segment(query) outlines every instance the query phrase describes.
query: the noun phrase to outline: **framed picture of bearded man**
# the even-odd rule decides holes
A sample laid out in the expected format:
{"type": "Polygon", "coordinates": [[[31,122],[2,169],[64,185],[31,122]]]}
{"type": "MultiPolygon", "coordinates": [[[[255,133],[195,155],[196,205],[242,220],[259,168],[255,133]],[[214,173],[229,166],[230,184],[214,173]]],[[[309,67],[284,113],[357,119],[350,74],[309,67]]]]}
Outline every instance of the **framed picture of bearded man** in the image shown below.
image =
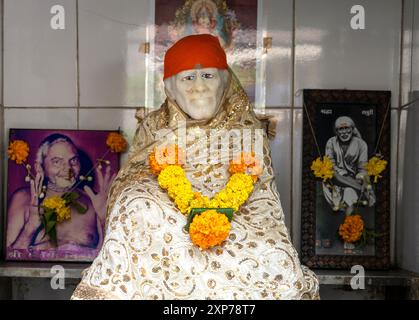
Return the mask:
{"type": "Polygon", "coordinates": [[[302,232],[302,262],[312,268],[350,268],[355,265],[360,265],[367,269],[387,269],[390,265],[390,134],[390,109],[391,93],[387,91],[331,90],[304,90],[303,119],[302,200],[301,204],[302,232]]]}

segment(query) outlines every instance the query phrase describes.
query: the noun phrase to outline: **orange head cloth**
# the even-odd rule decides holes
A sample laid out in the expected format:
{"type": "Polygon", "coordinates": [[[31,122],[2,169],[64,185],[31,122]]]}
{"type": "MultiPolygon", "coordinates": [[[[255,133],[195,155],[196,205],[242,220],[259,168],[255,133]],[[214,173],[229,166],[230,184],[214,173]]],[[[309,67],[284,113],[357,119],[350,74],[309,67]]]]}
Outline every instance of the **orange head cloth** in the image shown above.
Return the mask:
{"type": "Polygon", "coordinates": [[[193,35],[185,37],[176,42],[172,47],[167,50],[164,60],[164,80],[182,71],[194,69],[199,65],[202,68],[211,68],[226,69],[228,68],[226,56],[225,52],[221,46],[217,37],[207,34],[202,34],[198,35],[193,35]]]}

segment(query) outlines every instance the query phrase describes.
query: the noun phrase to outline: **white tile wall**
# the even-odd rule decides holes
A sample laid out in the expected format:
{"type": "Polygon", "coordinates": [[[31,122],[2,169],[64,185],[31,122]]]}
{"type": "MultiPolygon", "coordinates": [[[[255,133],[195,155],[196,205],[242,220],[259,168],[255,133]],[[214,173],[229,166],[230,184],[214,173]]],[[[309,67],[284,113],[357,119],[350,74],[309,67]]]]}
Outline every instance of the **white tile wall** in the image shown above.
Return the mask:
{"type": "Polygon", "coordinates": [[[76,106],[77,102],[76,51],[76,23],[75,0],[4,0],[4,105],[9,106],[76,106]],[[65,12],[65,30],[53,30],[49,24],[53,15],[50,11],[53,5],[63,5],[65,12]]]}
{"type": "Polygon", "coordinates": [[[291,196],[290,192],[291,188],[291,177],[292,169],[291,162],[292,158],[291,151],[291,118],[292,111],[289,109],[267,109],[267,114],[274,116],[277,122],[276,129],[276,137],[270,141],[272,162],[275,173],[275,178],[279,193],[282,207],[284,212],[286,224],[290,233],[292,215],[291,210],[291,196]]]}
{"type": "MultiPolygon", "coordinates": [[[[295,36],[296,40],[295,87],[296,91],[303,89],[337,89],[392,90],[392,107],[398,107],[401,20],[401,1],[395,0],[364,0],[360,1],[346,0],[296,0],[296,9],[295,13],[296,25],[295,36]],[[365,30],[352,30],[350,23],[352,15],[350,11],[354,4],[361,5],[365,8],[365,30]]],[[[297,107],[302,105],[302,96],[298,96],[296,102],[297,107]]]]}
{"type": "Polygon", "coordinates": [[[292,215],[292,235],[293,243],[296,248],[298,252],[300,252],[301,242],[301,201],[302,179],[302,138],[303,113],[302,109],[297,109],[294,111],[293,124],[293,153],[292,190],[292,194],[291,192],[293,206],[292,215]]]}
{"type": "Polygon", "coordinates": [[[146,30],[150,20],[150,1],[124,0],[79,0],[79,52],[80,84],[80,106],[101,106],[105,107],[112,106],[145,106],[145,54],[138,51],[141,44],[146,41],[146,30]]]}
{"type": "MultiPolygon", "coordinates": [[[[398,153],[399,152],[397,181],[398,185],[397,196],[397,208],[395,240],[395,253],[398,266],[415,272],[419,272],[419,239],[417,235],[419,231],[418,198],[418,180],[417,169],[419,164],[418,149],[419,149],[417,128],[419,109],[419,104],[416,102],[401,111],[400,118],[398,153]]],[[[414,0],[405,0],[404,17],[404,32],[405,38],[403,42],[403,46],[402,99],[403,104],[414,101],[419,98],[418,89],[419,91],[419,3],[414,0]]]]}
{"type": "Polygon", "coordinates": [[[402,189],[402,200],[400,204],[401,209],[398,213],[397,230],[397,254],[398,262],[401,267],[415,272],[419,272],[419,192],[418,184],[419,178],[419,142],[418,135],[419,109],[419,104],[417,104],[402,112],[403,126],[405,125],[405,129],[403,133],[405,148],[405,156],[403,162],[402,170],[399,174],[403,176],[403,179],[399,179],[402,189]]]}
{"type": "Polygon", "coordinates": [[[293,8],[293,1],[289,0],[263,0],[262,28],[261,33],[264,37],[272,37],[272,47],[266,55],[266,66],[264,78],[266,89],[266,107],[285,106],[291,106],[291,92],[292,74],[293,70],[291,56],[292,52],[293,8]]]}
{"type": "Polygon", "coordinates": [[[8,130],[11,128],[22,128],[45,129],[77,129],[77,110],[73,109],[50,109],[44,108],[40,109],[28,108],[17,108],[15,109],[6,109],[4,114],[5,122],[5,133],[8,137],[8,130]]]}
{"type": "Polygon", "coordinates": [[[415,13],[415,7],[419,6],[415,4],[415,0],[404,0],[403,25],[403,32],[402,55],[401,80],[401,101],[402,105],[409,102],[409,95],[411,90],[412,70],[413,34],[413,29],[415,13]]]}
{"type": "Polygon", "coordinates": [[[419,90],[419,20],[418,22],[419,16],[419,3],[413,1],[413,6],[412,10],[413,14],[412,29],[412,51],[411,64],[412,62],[411,69],[411,91],[415,91],[419,90]]]}

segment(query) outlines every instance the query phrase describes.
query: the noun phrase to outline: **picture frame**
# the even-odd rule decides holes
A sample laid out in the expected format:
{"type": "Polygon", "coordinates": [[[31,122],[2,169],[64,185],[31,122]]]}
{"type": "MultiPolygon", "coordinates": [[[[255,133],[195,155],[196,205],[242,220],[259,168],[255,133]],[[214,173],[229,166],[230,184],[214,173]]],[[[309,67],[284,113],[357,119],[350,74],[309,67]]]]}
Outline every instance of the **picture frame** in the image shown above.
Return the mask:
{"type": "Polygon", "coordinates": [[[106,200],[111,181],[118,171],[120,165],[119,154],[112,152],[107,144],[107,136],[114,131],[104,130],[61,130],[39,129],[9,129],[9,150],[12,142],[19,142],[27,145],[27,159],[20,163],[9,157],[8,163],[7,194],[5,237],[5,261],[49,261],[92,262],[102,246],[106,217],[106,200]],[[66,218],[56,223],[54,232],[55,240],[47,231],[48,225],[44,219],[47,210],[43,207],[48,199],[60,197],[71,193],[70,197],[76,200],[69,210],[66,218]],[[36,203],[32,203],[32,198],[36,198],[36,203]]]}
{"type": "Polygon", "coordinates": [[[303,93],[303,135],[301,221],[301,262],[311,268],[347,269],[359,264],[366,269],[388,269],[390,265],[390,144],[391,131],[390,116],[391,91],[337,90],[306,89],[303,93]],[[353,243],[344,241],[344,228],[340,226],[345,222],[346,217],[356,215],[363,221],[364,228],[374,235],[360,245],[360,240],[353,243]],[[333,178],[325,182],[315,176],[312,169],[313,161],[320,156],[328,155],[333,164],[333,178]],[[377,154],[388,163],[377,181],[367,173],[365,161],[377,154]]]}
{"type": "Polygon", "coordinates": [[[146,107],[150,109],[159,107],[165,101],[165,95],[163,79],[163,68],[165,52],[177,41],[186,36],[197,34],[210,34],[217,37],[226,53],[231,69],[240,81],[250,100],[257,106],[262,105],[256,91],[261,89],[257,87],[258,79],[257,63],[258,49],[258,22],[259,0],[236,1],[228,0],[156,0],[154,8],[154,39],[151,45],[151,52],[148,56],[148,64],[152,67],[148,68],[146,89],[147,93],[146,107]]]}

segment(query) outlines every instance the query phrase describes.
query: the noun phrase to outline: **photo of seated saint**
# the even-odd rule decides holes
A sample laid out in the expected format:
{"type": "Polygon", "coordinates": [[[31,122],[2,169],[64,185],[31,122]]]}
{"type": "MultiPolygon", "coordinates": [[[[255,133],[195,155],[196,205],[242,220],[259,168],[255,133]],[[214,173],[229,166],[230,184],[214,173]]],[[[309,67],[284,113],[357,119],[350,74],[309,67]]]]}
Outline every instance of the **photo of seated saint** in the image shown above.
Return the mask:
{"type": "Polygon", "coordinates": [[[373,190],[366,187],[370,182],[365,166],[368,161],[368,144],[362,139],[361,135],[354,122],[350,117],[343,116],[336,119],[334,129],[336,135],[330,138],[327,142],[325,150],[325,155],[332,161],[334,171],[333,186],[323,182],[323,190],[326,201],[334,211],[342,210],[348,215],[352,213],[358,201],[364,200],[369,207],[375,205],[375,195],[373,190]]]}
{"type": "MultiPolygon", "coordinates": [[[[301,264],[284,221],[284,215],[276,185],[267,136],[255,114],[247,95],[227,64],[227,57],[217,37],[208,34],[185,36],[166,51],[164,62],[164,84],[167,98],[159,109],[149,113],[138,125],[128,159],[111,185],[108,201],[105,234],[102,248],[91,266],[83,272],[83,278],[73,294],[72,299],[267,299],[319,299],[319,284],[315,273],[301,264]],[[196,152],[210,145],[210,137],[229,132],[256,131],[261,132],[261,141],[257,147],[261,148],[262,170],[249,197],[233,216],[229,235],[222,244],[206,249],[200,248],[192,243],[189,234],[184,229],[187,218],[174,203],[166,191],[161,188],[156,176],[150,170],[149,155],[156,147],[181,141],[181,123],[185,124],[185,152],[189,155],[183,165],[186,176],[191,185],[205,196],[211,198],[224,187],[229,179],[229,156],[231,152],[223,153],[221,146],[211,151],[211,156],[219,155],[220,161],[216,163],[194,161],[196,152]],[[164,129],[169,134],[161,134],[164,129]]],[[[239,146],[230,139],[224,146],[229,151],[236,151],[239,146]]]]}
{"type": "Polygon", "coordinates": [[[94,173],[90,173],[91,179],[80,182],[80,176],[87,176],[88,171],[93,167],[93,163],[86,153],[79,149],[68,136],[59,133],[55,133],[46,137],[36,151],[36,157],[34,165],[35,177],[31,179],[29,187],[22,187],[13,192],[8,203],[8,217],[7,244],[8,250],[23,250],[38,251],[50,249],[56,251],[65,250],[72,251],[81,256],[93,258],[103,243],[103,231],[105,220],[107,194],[111,180],[111,166],[106,166],[105,173],[97,168],[94,173]],[[71,209],[71,219],[62,222],[57,225],[57,248],[52,244],[48,236],[45,236],[45,230],[38,213],[38,205],[42,205],[44,199],[55,196],[61,196],[70,190],[75,191],[80,195],[79,201],[88,211],[84,214],[78,214],[74,208],[71,209]],[[98,179],[99,190],[94,191],[95,179],[98,179]]]}

